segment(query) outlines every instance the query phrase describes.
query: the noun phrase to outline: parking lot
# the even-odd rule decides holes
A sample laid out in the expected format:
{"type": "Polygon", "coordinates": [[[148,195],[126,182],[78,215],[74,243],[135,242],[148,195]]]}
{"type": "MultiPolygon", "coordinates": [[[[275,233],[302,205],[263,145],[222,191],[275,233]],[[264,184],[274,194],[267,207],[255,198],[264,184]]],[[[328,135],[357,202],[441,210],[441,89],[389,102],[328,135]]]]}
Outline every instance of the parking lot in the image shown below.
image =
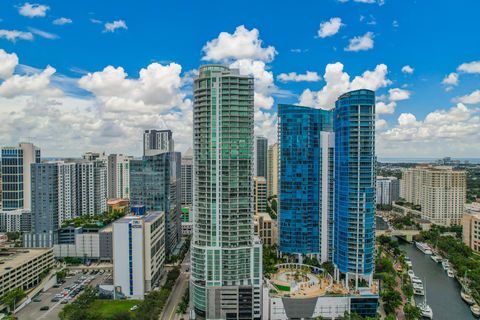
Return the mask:
{"type": "Polygon", "coordinates": [[[87,274],[83,274],[81,271],[76,274],[66,278],[64,283],[57,288],[53,287],[46,291],[39,294],[35,299],[19,312],[15,315],[22,320],[58,320],[58,314],[67,303],[71,303],[82,292],[81,288],[88,285],[95,286],[107,282],[112,275],[107,273],[87,274]],[[48,310],[39,310],[43,307],[48,307],[48,310]],[[68,290],[65,288],[71,288],[68,290]]]}

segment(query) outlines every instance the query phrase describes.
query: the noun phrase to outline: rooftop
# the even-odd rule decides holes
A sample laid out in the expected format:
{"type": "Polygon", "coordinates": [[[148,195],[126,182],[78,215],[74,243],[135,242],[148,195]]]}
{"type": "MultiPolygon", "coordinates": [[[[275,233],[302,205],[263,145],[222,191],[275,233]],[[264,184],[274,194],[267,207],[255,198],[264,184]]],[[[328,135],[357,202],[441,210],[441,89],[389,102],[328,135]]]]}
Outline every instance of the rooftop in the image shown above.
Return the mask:
{"type": "Polygon", "coordinates": [[[16,268],[48,252],[54,250],[51,248],[40,249],[7,249],[9,250],[4,249],[0,251],[0,275],[1,275],[12,269],[16,268]]]}

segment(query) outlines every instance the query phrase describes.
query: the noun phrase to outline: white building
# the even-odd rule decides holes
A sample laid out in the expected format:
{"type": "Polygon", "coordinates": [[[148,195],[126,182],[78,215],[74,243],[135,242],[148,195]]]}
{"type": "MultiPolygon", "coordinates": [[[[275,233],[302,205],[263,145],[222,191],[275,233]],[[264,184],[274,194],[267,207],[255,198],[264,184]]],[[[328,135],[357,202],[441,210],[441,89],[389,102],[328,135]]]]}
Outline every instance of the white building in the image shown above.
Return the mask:
{"type": "Polygon", "coordinates": [[[129,183],[130,185],[130,161],[133,157],[120,154],[110,154],[108,157],[108,168],[107,173],[108,187],[107,185],[108,193],[108,198],[111,199],[115,198],[128,199],[130,198],[129,183]]]}
{"type": "Polygon", "coordinates": [[[145,293],[153,289],[158,283],[160,279],[165,259],[165,216],[163,212],[151,212],[144,216],[126,216],[114,222],[113,227],[113,251],[114,287],[120,287],[123,294],[130,298],[138,299],[142,299],[145,293]]]}
{"type": "Polygon", "coordinates": [[[193,152],[190,147],[182,156],[181,163],[181,185],[182,183],[181,192],[182,192],[181,196],[182,206],[191,207],[193,202],[192,198],[193,182],[193,152]]]}
{"type": "Polygon", "coordinates": [[[453,170],[452,167],[444,166],[421,165],[414,168],[410,168],[403,171],[401,183],[402,197],[408,202],[421,206],[422,218],[430,220],[432,223],[449,226],[449,225],[460,225],[464,211],[464,205],[466,201],[466,171],[453,170]]]}
{"type": "Polygon", "coordinates": [[[31,213],[30,210],[20,209],[16,209],[18,210],[0,211],[0,232],[24,232],[29,231],[31,227],[30,225],[29,217],[31,213]]]}
{"type": "Polygon", "coordinates": [[[151,129],[153,130],[145,130],[143,135],[144,147],[144,156],[150,156],[159,154],[167,152],[174,152],[174,145],[173,134],[171,130],[157,130],[151,129]]]}
{"type": "Polygon", "coordinates": [[[399,180],[394,177],[386,177],[378,176],[376,183],[376,204],[390,205],[399,198],[400,186],[399,180]]]}

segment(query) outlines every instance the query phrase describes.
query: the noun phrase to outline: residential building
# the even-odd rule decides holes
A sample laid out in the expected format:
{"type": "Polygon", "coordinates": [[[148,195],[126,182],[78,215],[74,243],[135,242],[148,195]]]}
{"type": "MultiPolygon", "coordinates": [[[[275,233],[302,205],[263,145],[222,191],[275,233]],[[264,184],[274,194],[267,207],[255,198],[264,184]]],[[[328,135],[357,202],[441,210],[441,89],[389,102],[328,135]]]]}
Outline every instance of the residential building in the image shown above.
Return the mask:
{"type": "Polygon", "coordinates": [[[108,156],[107,181],[108,199],[117,198],[129,199],[129,193],[130,161],[133,157],[120,154],[109,154],[108,156]]]}
{"type": "Polygon", "coordinates": [[[267,173],[267,193],[268,197],[276,195],[278,196],[278,180],[279,164],[279,160],[278,153],[279,155],[278,143],[269,146],[268,150],[267,173]]]}
{"type": "Polygon", "coordinates": [[[278,105],[278,125],[279,141],[278,145],[279,169],[278,185],[279,201],[279,243],[280,251],[284,253],[297,254],[300,260],[303,254],[314,255],[323,262],[331,259],[332,250],[333,224],[333,183],[334,135],[332,131],[333,119],[333,112],[325,110],[293,105],[282,105],[278,105]]]}
{"type": "Polygon", "coordinates": [[[422,218],[429,220],[433,223],[446,226],[455,225],[460,225],[464,211],[464,205],[466,202],[466,172],[461,170],[453,170],[453,168],[448,166],[440,166],[422,165],[414,168],[410,168],[403,171],[401,180],[403,196],[406,201],[416,205],[420,205],[422,214],[422,218]]]}
{"type": "Polygon", "coordinates": [[[480,202],[476,202],[465,205],[465,213],[463,217],[463,242],[475,252],[480,253],[480,202]]]}
{"type": "Polygon", "coordinates": [[[267,178],[267,165],[268,159],[267,155],[268,151],[268,139],[262,136],[255,136],[254,141],[254,176],[259,176],[267,178]]]}
{"type": "Polygon", "coordinates": [[[197,319],[261,319],[262,281],[262,248],[260,240],[253,235],[253,174],[254,88],[253,77],[241,75],[238,70],[221,65],[205,65],[200,67],[198,78],[194,79],[193,108],[193,121],[194,177],[193,208],[194,226],[191,250],[192,263],[190,287],[193,316],[197,319]]]}
{"type": "Polygon", "coordinates": [[[400,195],[400,184],[399,180],[395,177],[386,177],[378,176],[376,182],[376,203],[384,205],[390,205],[394,202],[397,201],[400,195]]]}
{"type": "Polygon", "coordinates": [[[278,232],[277,221],[272,219],[269,214],[264,212],[254,214],[254,230],[255,234],[259,237],[262,242],[262,244],[270,246],[277,244],[278,238],[278,232]]]}
{"type": "Polygon", "coordinates": [[[31,211],[24,209],[18,209],[16,210],[0,211],[0,232],[30,232],[31,228],[31,218],[30,220],[31,211]]]}
{"type": "Polygon", "coordinates": [[[40,163],[40,149],[31,143],[21,142],[18,147],[3,147],[1,151],[1,159],[2,193],[2,206],[3,210],[25,209],[30,210],[31,208],[31,176],[30,165],[36,163],[40,163]]]}
{"type": "Polygon", "coordinates": [[[33,288],[41,282],[41,275],[54,267],[54,260],[52,248],[44,249],[28,249],[22,248],[20,249],[13,249],[3,250],[0,259],[0,263],[2,267],[0,270],[0,296],[3,296],[10,291],[16,288],[20,288],[26,290],[33,288]]]}
{"type": "Polygon", "coordinates": [[[151,156],[159,154],[166,152],[174,152],[174,144],[173,135],[171,130],[156,130],[152,129],[150,130],[145,130],[143,136],[143,146],[144,144],[143,153],[144,156],[151,156]]]}
{"type": "Polygon", "coordinates": [[[158,285],[162,274],[165,260],[165,216],[163,212],[151,212],[144,216],[126,216],[118,220],[113,223],[113,281],[115,287],[120,287],[123,294],[129,298],[139,299],[143,299],[144,295],[158,285]]]}
{"type": "Polygon", "coordinates": [[[182,191],[181,202],[184,207],[192,207],[192,199],[193,177],[193,151],[190,147],[182,156],[181,165],[181,171],[182,191]]]}
{"type": "Polygon", "coordinates": [[[145,206],[147,211],[161,211],[165,212],[166,226],[166,252],[167,256],[171,255],[181,239],[181,154],[178,152],[165,152],[151,156],[145,156],[140,160],[131,160],[130,165],[130,200],[132,207],[137,206],[145,206]]]}
{"type": "Polygon", "coordinates": [[[375,228],[376,159],[375,152],[375,93],[370,90],[362,89],[348,92],[340,96],[336,101],[334,113],[335,149],[335,164],[334,245],[334,262],[337,280],[345,276],[345,283],[348,287],[350,280],[354,281],[356,290],[361,286],[361,279],[366,280],[371,285],[373,280],[374,262],[375,228]]]}
{"type": "Polygon", "coordinates": [[[257,214],[262,212],[263,213],[267,211],[267,186],[266,179],[263,177],[253,177],[254,187],[254,213],[257,214]]]}

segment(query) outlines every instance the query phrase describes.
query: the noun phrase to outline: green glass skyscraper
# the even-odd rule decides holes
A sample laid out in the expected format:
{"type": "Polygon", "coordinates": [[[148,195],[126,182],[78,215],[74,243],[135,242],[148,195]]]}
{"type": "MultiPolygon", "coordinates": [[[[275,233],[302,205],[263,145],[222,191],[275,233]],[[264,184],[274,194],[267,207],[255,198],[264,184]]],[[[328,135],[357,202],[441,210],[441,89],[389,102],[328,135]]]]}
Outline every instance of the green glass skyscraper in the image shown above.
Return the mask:
{"type": "Polygon", "coordinates": [[[194,155],[194,188],[193,203],[194,229],[192,247],[191,294],[192,316],[198,319],[261,319],[261,300],[262,256],[261,242],[253,235],[253,162],[254,112],[254,85],[252,77],[240,75],[238,70],[221,65],[205,65],[200,68],[199,74],[194,83],[193,123],[194,127],[193,143],[194,155]]]}

